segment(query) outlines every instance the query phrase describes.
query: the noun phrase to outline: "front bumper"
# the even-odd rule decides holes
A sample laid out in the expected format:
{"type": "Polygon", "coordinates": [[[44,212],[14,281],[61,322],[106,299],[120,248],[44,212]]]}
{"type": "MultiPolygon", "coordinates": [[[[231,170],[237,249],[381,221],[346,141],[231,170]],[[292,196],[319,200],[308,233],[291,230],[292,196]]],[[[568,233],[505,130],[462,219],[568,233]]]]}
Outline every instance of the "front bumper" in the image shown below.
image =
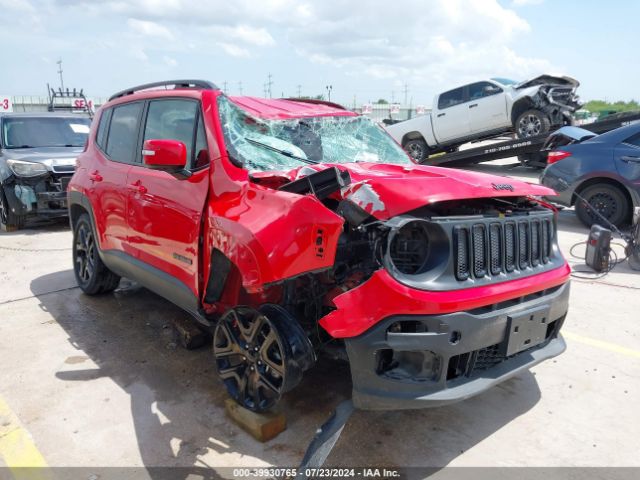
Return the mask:
{"type": "Polygon", "coordinates": [[[351,366],[354,405],[360,409],[375,410],[388,410],[432,407],[460,401],[480,393],[528,368],[563,352],[567,346],[559,333],[568,309],[569,283],[561,285],[495,305],[462,312],[436,315],[404,315],[388,317],[357,337],[346,338],[345,342],[351,366]]]}
{"type": "Polygon", "coordinates": [[[16,215],[36,215],[42,217],[62,217],[68,215],[66,188],[71,177],[70,175],[56,175],[50,174],[33,179],[29,179],[14,177],[6,181],[2,186],[9,206],[16,215]]]}
{"type": "Polygon", "coordinates": [[[539,183],[556,191],[556,195],[547,197],[549,201],[565,206],[570,207],[572,206],[573,195],[575,188],[573,176],[566,174],[555,165],[553,168],[549,167],[545,168],[539,177],[539,183]]]}

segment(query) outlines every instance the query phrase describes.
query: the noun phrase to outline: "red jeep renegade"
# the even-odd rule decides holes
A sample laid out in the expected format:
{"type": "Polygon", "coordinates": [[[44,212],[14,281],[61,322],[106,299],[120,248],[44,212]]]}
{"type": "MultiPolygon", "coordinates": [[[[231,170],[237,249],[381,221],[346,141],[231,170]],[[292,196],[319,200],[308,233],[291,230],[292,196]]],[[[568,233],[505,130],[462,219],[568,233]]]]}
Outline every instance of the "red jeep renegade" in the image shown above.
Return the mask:
{"type": "Polygon", "coordinates": [[[81,154],[68,191],[75,275],[82,290],[89,295],[112,292],[125,275],[184,309],[213,332],[213,351],[217,370],[232,398],[250,410],[267,410],[298,383],[326,345],[345,349],[351,367],[354,405],[364,409],[390,409],[435,406],[468,398],[562,351],[566,346],[559,332],[568,309],[570,269],[557,247],[556,213],[539,198],[554,193],[545,187],[471,172],[418,165],[376,124],[338,105],[323,101],[229,97],[207,81],[184,80],[142,85],[113,95],[93,123],[86,151],[81,154]]]}

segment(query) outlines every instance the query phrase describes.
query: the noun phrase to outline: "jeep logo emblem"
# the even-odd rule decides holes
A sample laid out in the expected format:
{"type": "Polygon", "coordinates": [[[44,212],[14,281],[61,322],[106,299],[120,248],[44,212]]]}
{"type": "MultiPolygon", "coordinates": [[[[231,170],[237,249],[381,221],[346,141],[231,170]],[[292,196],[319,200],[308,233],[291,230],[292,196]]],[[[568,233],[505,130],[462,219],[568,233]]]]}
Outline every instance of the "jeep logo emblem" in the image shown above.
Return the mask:
{"type": "Polygon", "coordinates": [[[498,184],[492,183],[492,186],[494,190],[498,190],[499,191],[503,190],[514,191],[514,187],[510,184],[498,184]]]}

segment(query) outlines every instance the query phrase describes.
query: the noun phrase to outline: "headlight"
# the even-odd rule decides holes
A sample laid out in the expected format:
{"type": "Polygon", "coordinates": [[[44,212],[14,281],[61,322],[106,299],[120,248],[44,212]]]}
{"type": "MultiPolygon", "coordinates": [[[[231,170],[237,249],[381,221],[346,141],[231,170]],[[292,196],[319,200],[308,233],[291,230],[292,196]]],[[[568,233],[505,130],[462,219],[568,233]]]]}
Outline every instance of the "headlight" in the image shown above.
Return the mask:
{"type": "Polygon", "coordinates": [[[40,175],[46,174],[48,171],[45,165],[40,163],[30,162],[18,160],[7,160],[7,164],[16,176],[23,177],[32,177],[40,175]]]}
{"type": "Polygon", "coordinates": [[[400,216],[388,221],[387,225],[390,229],[386,243],[386,252],[382,259],[383,264],[389,273],[398,281],[413,288],[424,289],[430,289],[435,281],[446,271],[451,255],[450,239],[446,231],[438,222],[409,216],[400,216]]]}
{"type": "Polygon", "coordinates": [[[395,268],[400,272],[411,276],[423,272],[429,254],[430,248],[429,236],[427,231],[425,222],[419,221],[413,221],[407,223],[396,231],[395,231],[390,240],[389,250],[389,254],[395,268]]]}

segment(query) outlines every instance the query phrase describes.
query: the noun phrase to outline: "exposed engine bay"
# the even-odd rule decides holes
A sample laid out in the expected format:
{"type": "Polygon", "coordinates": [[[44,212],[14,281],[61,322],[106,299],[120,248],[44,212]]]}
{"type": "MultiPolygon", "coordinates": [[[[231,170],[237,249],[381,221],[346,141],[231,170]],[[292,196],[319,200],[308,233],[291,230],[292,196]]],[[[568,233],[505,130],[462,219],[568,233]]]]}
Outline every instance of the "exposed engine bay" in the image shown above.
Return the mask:
{"type": "MultiPolygon", "coordinates": [[[[491,281],[497,271],[492,271],[490,245],[494,240],[492,230],[503,224],[535,225],[541,225],[533,245],[540,245],[532,255],[540,259],[535,266],[552,266],[551,256],[554,245],[553,213],[547,205],[529,196],[514,196],[452,200],[425,206],[386,220],[381,220],[370,214],[349,198],[352,184],[348,172],[331,167],[281,185],[277,189],[304,195],[309,194],[316,195],[323,205],[345,219],[343,231],[339,238],[334,264],[331,269],[305,274],[283,282],[281,298],[277,302],[294,316],[317,348],[333,340],[318,325],[319,320],[336,308],[333,301],[336,297],[353,289],[365,282],[379,269],[387,269],[395,278],[411,287],[428,290],[449,290],[469,287],[464,280],[480,284],[491,281]],[[486,252],[483,270],[470,273],[466,278],[459,277],[455,271],[460,268],[458,255],[468,256],[467,263],[480,263],[477,241],[471,238],[472,229],[482,227],[485,239],[480,248],[486,252]],[[462,254],[454,250],[456,243],[456,228],[467,228],[471,229],[462,254]]],[[[505,245],[505,238],[510,238],[515,257],[516,230],[513,237],[504,237],[505,233],[500,232],[499,251],[511,248],[505,245]]],[[[274,185],[274,177],[254,179],[257,183],[274,185]]],[[[517,265],[508,273],[504,264],[505,273],[514,276],[521,267],[517,265]]],[[[493,259],[494,268],[499,260],[493,259]]]]}

